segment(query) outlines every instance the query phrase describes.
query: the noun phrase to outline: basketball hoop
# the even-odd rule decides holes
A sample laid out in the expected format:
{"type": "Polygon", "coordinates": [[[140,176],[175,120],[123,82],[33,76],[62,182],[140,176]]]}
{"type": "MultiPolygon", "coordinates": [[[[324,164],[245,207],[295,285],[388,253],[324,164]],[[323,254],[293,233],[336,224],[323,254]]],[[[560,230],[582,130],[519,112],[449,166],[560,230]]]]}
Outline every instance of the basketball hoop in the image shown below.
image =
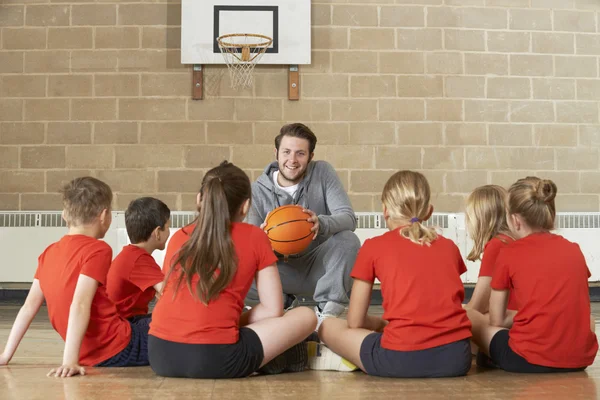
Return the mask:
{"type": "Polygon", "coordinates": [[[236,34],[225,34],[216,39],[220,50],[230,73],[231,83],[231,87],[234,89],[251,87],[253,83],[253,71],[255,66],[272,43],[272,38],[258,34],[236,34]]]}

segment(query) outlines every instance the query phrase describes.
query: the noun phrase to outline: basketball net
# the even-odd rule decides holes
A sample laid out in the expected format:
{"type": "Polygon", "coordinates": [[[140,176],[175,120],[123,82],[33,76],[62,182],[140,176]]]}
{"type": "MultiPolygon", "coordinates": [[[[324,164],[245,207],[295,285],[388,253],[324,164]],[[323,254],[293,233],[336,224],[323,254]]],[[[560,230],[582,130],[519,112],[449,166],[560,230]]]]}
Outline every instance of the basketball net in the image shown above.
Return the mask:
{"type": "Polygon", "coordinates": [[[272,43],[272,39],[267,36],[256,34],[227,34],[217,38],[218,45],[222,55],[228,68],[231,80],[231,87],[234,89],[244,89],[252,86],[253,82],[253,71],[255,66],[272,43]]]}

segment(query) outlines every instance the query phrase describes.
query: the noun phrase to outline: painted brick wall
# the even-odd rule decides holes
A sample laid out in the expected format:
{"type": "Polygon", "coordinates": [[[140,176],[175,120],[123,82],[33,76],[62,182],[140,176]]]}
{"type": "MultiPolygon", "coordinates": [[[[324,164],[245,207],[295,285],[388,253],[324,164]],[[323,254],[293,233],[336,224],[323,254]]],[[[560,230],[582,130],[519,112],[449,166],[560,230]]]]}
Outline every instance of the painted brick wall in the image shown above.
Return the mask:
{"type": "Polygon", "coordinates": [[[174,209],[191,210],[204,171],[226,158],[238,164],[254,179],[273,157],[273,139],[282,123],[297,121],[308,123],[318,135],[316,158],[329,160],[338,170],[357,211],[379,210],[378,194],[392,171],[405,168],[422,170],[430,180],[437,211],[460,211],[471,188],[488,183],[507,184],[530,173],[555,179],[559,187],[558,206],[560,211],[598,211],[600,207],[599,20],[600,2],[596,0],[317,0],[313,1],[313,64],[301,68],[301,101],[287,101],[287,71],[281,67],[266,66],[257,70],[255,88],[240,92],[230,90],[225,68],[206,67],[206,100],[191,101],[191,68],[179,64],[180,6],[177,1],[99,1],[2,0],[0,8],[0,210],[61,209],[57,190],[63,180],[89,173],[109,183],[115,192],[115,209],[124,209],[130,200],[142,194],[160,197],[174,209]]]}

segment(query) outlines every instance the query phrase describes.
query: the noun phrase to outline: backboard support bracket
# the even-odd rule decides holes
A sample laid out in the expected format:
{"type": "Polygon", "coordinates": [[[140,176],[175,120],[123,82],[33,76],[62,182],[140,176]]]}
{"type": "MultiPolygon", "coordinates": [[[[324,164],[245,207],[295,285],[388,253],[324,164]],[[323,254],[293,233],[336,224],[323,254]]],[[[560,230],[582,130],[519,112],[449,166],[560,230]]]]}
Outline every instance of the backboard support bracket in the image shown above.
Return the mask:
{"type": "Polygon", "coordinates": [[[288,73],[288,99],[294,101],[299,100],[300,88],[299,69],[299,65],[290,65],[288,73]]]}
{"type": "Polygon", "coordinates": [[[192,71],[192,100],[203,100],[203,64],[194,64],[192,71]]]}

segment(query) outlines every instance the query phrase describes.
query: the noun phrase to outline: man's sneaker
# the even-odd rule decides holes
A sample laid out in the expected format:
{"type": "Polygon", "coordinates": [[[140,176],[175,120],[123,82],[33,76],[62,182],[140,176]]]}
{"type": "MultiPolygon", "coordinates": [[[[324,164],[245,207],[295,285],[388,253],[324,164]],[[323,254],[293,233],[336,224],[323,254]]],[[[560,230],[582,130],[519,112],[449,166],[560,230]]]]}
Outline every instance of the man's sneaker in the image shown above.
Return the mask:
{"type": "Polygon", "coordinates": [[[286,312],[294,308],[298,307],[299,303],[299,302],[298,298],[294,295],[284,295],[284,312],[286,312]]]}
{"type": "Polygon", "coordinates": [[[324,344],[315,342],[308,342],[307,351],[308,349],[308,368],[315,370],[328,370],[346,372],[354,371],[358,369],[354,364],[338,355],[325,346],[324,344]]]}
{"type": "Polygon", "coordinates": [[[324,319],[329,318],[336,318],[342,315],[345,310],[345,306],[341,304],[330,301],[326,303],[325,307],[321,310],[317,305],[314,309],[316,315],[318,319],[318,323],[316,329],[317,332],[319,328],[324,319]]]}

